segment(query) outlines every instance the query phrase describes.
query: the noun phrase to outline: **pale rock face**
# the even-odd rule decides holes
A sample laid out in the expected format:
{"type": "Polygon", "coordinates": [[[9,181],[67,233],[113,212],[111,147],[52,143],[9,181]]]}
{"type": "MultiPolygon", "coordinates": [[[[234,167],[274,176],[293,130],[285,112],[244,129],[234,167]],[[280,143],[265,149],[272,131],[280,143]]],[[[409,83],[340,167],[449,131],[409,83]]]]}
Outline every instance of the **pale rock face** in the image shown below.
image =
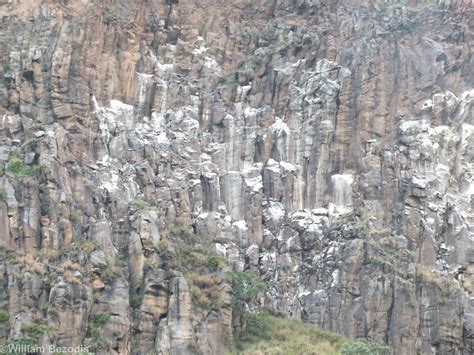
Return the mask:
{"type": "Polygon", "coordinates": [[[85,337],[88,318],[92,304],[92,294],[90,288],[83,285],[69,284],[63,282],[52,288],[48,303],[51,310],[54,310],[54,316],[51,315],[51,323],[57,331],[57,337],[56,339],[58,346],[74,346],[80,342],[85,337]]]}
{"type": "Polygon", "coordinates": [[[193,342],[193,334],[191,318],[191,301],[186,280],[182,277],[176,277],[171,280],[170,288],[171,294],[169,299],[168,312],[167,317],[162,320],[166,325],[167,333],[168,337],[162,336],[156,348],[158,353],[167,353],[176,355],[181,354],[193,354],[191,346],[193,342]]]}
{"type": "Polygon", "coordinates": [[[338,174],[331,176],[332,190],[333,191],[332,196],[334,202],[329,204],[330,213],[335,214],[347,213],[351,212],[352,208],[352,195],[353,193],[352,188],[353,180],[353,176],[349,174],[338,174]]]}
{"type": "Polygon", "coordinates": [[[354,337],[367,337],[388,342],[396,354],[470,354],[474,352],[474,251],[472,199],[474,192],[474,98],[470,22],[474,15],[469,0],[409,3],[339,0],[335,2],[278,0],[273,4],[243,1],[219,2],[118,1],[107,7],[87,1],[10,1],[0,6],[2,75],[0,82],[0,281],[0,307],[10,313],[10,329],[0,333],[0,343],[22,338],[24,324],[40,319],[55,330],[41,335],[41,345],[75,346],[105,339],[96,349],[99,354],[221,354],[228,351],[232,336],[231,289],[224,274],[229,269],[257,271],[270,285],[260,301],[274,313],[354,337]],[[164,250],[183,253],[178,242],[166,239],[177,225],[189,228],[193,251],[205,250],[226,259],[228,266],[217,276],[218,311],[197,306],[193,284],[169,261],[164,250]],[[18,156],[29,171],[10,165],[18,156]],[[97,318],[104,322],[97,334],[97,318]]]}

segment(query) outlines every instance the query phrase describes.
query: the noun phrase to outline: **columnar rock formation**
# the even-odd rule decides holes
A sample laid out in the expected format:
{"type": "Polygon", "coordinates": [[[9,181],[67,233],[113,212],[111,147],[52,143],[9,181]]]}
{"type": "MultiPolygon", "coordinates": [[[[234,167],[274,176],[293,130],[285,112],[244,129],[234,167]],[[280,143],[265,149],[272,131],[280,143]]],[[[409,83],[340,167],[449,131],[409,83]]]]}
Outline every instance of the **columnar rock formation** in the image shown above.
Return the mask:
{"type": "Polygon", "coordinates": [[[40,345],[92,346],[101,354],[222,354],[230,345],[232,327],[231,288],[224,274],[230,269],[254,271],[266,279],[270,287],[259,301],[269,311],[354,337],[366,337],[390,343],[396,354],[472,354],[474,350],[474,244],[473,240],[474,149],[474,12],[471,0],[334,0],[217,1],[171,0],[10,0],[0,3],[0,56],[3,67],[0,85],[0,307],[9,313],[8,325],[0,329],[1,341],[12,342],[35,330],[40,345]],[[184,251],[219,254],[229,264],[214,274],[211,282],[191,278],[171,262],[184,251]],[[207,289],[205,298],[218,300],[218,307],[201,307],[195,296],[207,289]]]}

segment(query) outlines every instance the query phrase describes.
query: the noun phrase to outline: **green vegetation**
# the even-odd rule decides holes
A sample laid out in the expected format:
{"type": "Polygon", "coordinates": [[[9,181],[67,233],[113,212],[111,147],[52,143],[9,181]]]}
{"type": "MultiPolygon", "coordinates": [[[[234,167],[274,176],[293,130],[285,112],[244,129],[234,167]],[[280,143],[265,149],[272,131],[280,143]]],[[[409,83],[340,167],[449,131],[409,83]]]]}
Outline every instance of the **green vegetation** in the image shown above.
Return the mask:
{"type": "Polygon", "coordinates": [[[109,312],[105,312],[98,315],[94,318],[93,323],[94,325],[101,326],[105,325],[107,321],[108,321],[110,317],[110,313],[109,312]]]}
{"type": "Polygon", "coordinates": [[[52,318],[53,319],[57,319],[59,318],[59,314],[58,310],[57,310],[53,308],[49,307],[47,311],[48,316],[52,318]]]}
{"type": "MultiPolygon", "coordinates": [[[[21,337],[20,338],[13,341],[9,344],[12,347],[34,347],[38,345],[38,339],[32,336],[25,335],[21,337]]],[[[19,353],[11,352],[7,351],[6,354],[8,355],[12,355],[17,354],[19,353]]]]}
{"type": "Polygon", "coordinates": [[[187,246],[177,252],[170,250],[164,250],[160,251],[160,256],[164,264],[167,269],[175,269],[183,271],[191,270],[192,269],[206,266],[207,262],[208,256],[204,254],[193,250],[191,247],[187,246]]]}
{"type": "Polygon", "coordinates": [[[213,310],[219,310],[221,305],[220,302],[220,292],[218,287],[218,283],[217,279],[216,274],[201,274],[194,272],[185,273],[185,277],[189,285],[193,306],[210,311],[213,310]]]}
{"type": "Polygon", "coordinates": [[[232,304],[234,309],[243,309],[245,305],[254,301],[258,295],[266,290],[267,286],[266,282],[259,276],[253,272],[249,271],[238,272],[237,270],[233,272],[229,272],[228,274],[232,284],[233,292],[233,300],[232,304]]]}
{"type": "Polygon", "coordinates": [[[103,12],[103,18],[105,23],[108,24],[115,23],[120,21],[120,16],[117,11],[109,9],[105,9],[103,12]]]}
{"type": "Polygon", "coordinates": [[[175,253],[169,250],[165,249],[160,249],[160,257],[164,265],[167,266],[173,264],[173,260],[175,256],[175,253]]]}
{"type": "Polygon", "coordinates": [[[84,343],[85,346],[90,347],[94,350],[102,347],[102,346],[105,341],[102,330],[103,327],[107,322],[110,318],[110,312],[104,312],[95,316],[89,323],[87,334],[84,343]]]}
{"type": "Polygon", "coordinates": [[[69,216],[70,221],[73,222],[77,223],[81,221],[83,216],[83,214],[81,210],[75,209],[77,210],[72,211],[69,216]]]}
{"type": "MultiPolygon", "coordinates": [[[[53,327],[50,326],[45,323],[41,322],[36,322],[34,323],[24,323],[21,328],[22,334],[20,338],[13,341],[8,345],[13,346],[27,346],[34,347],[38,345],[39,336],[45,332],[50,333],[53,331],[53,327]]],[[[8,354],[12,354],[14,353],[5,352],[8,354]]]]}
{"type": "Polygon", "coordinates": [[[210,271],[215,272],[217,271],[225,265],[225,261],[224,259],[220,257],[215,255],[212,255],[208,257],[206,263],[207,269],[208,267],[210,271]]]}
{"type": "Polygon", "coordinates": [[[29,136],[31,137],[26,138],[24,142],[21,144],[20,148],[23,149],[27,146],[31,144],[35,141],[35,137],[33,136],[29,136]]]}
{"type": "Polygon", "coordinates": [[[390,347],[381,342],[366,340],[368,339],[360,339],[362,340],[353,341],[344,343],[341,350],[341,355],[389,355],[391,352],[390,347]]]}
{"type": "Polygon", "coordinates": [[[192,239],[194,235],[193,234],[191,229],[187,226],[183,224],[179,223],[174,223],[176,224],[172,224],[169,228],[169,233],[171,237],[185,238],[192,239]]]}
{"type": "Polygon", "coordinates": [[[130,300],[130,306],[134,309],[136,309],[140,307],[142,303],[142,299],[138,293],[135,293],[131,295],[130,300]]]}
{"type": "Polygon", "coordinates": [[[423,265],[417,263],[416,268],[416,275],[419,280],[425,283],[434,285],[438,288],[441,293],[441,297],[444,299],[449,298],[453,294],[459,291],[459,286],[456,281],[446,276],[441,274],[438,270],[430,269],[423,265]]]}
{"type": "Polygon", "coordinates": [[[218,256],[205,254],[204,252],[199,252],[192,249],[192,247],[185,245],[182,250],[176,253],[167,249],[160,250],[160,257],[166,269],[171,269],[184,271],[184,275],[189,285],[193,305],[198,308],[209,310],[218,310],[220,306],[220,294],[218,289],[217,274],[222,266],[226,264],[218,256]]]}
{"type": "Polygon", "coordinates": [[[22,177],[25,176],[30,175],[33,173],[33,169],[30,167],[26,166],[20,158],[16,157],[12,157],[8,162],[8,164],[7,171],[13,174],[18,177],[22,177]]]}
{"type": "Polygon", "coordinates": [[[253,272],[249,271],[235,271],[233,272],[229,272],[228,275],[232,285],[233,294],[232,301],[232,316],[234,328],[234,336],[239,339],[250,331],[256,323],[252,313],[247,311],[248,307],[255,305],[258,295],[265,291],[267,288],[266,282],[259,276],[253,272]]]}
{"type": "Polygon", "coordinates": [[[139,199],[135,199],[131,201],[131,204],[135,207],[140,210],[145,210],[151,207],[149,205],[146,201],[139,199]]]}
{"type": "Polygon", "coordinates": [[[246,62],[242,63],[241,67],[241,71],[242,69],[245,70],[250,69],[255,70],[259,68],[262,64],[262,58],[258,57],[255,57],[250,60],[246,62]]]}
{"type": "Polygon", "coordinates": [[[249,312],[246,316],[247,320],[247,325],[240,337],[235,340],[233,345],[232,354],[265,354],[270,355],[274,354],[283,355],[303,354],[346,355],[390,355],[390,347],[380,342],[363,339],[352,341],[336,333],[328,331],[306,324],[293,320],[275,317],[264,313],[253,313],[249,312]]]}
{"type": "Polygon", "coordinates": [[[381,258],[377,257],[373,257],[370,262],[371,262],[371,264],[378,266],[380,266],[384,264],[384,262],[381,258]]]}
{"type": "Polygon", "coordinates": [[[405,1],[401,3],[404,5],[408,5],[408,9],[417,12],[435,10],[436,10],[438,6],[438,1],[434,0],[426,0],[424,1],[419,2],[415,5],[409,5],[405,2],[405,1]]]}
{"type": "Polygon", "coordinates": [[[338,354],[346,339],[340,335],[292,320],[279,318],[261,313],[247,313],[247,326],[238,339],[234,343],[232,354],[276,354],[281,355],[304,354],[323,354],[327,355],[338,354]]]}
{"type": "Polygon", "coordinates": [[[173,223],[162,235],[162,239],[159,244],[159,254],[163,269],[171,270],[178,270],[183,272],[189,286],[193,306],[200,309],[210,311],[218,311],[221,306],[219,286],[219,274],[226,265],[226,261],[213,252],[210,247],[206,248],[201,245],[193,232],[191,227],[180,223],[173,223]]]}
{"type": "Polygon", "coordinates": [[[284,40],[281,46],[281,49],[285,50],[289,50],[293,45],[293,43],[287,40],[284,40]]]}
{"type": "Polygon", "coordinates": [[[360,216],[361,227],[361,231],[366,235],[370,235],[370,233],[371,229],[369,228],[370,214],[366,211],[364,211],[360,216]]]}
{"type": "Polygon", "coordinates": [[[9,312],[7,310],[1,309],[0,310],[0,324],[4,324],[9,322],[9,312]]]}
{"type": "Polygon", "coordinates": [[[4,309],[0,309],[0,332],[5,331],[6,331],[10,328],[9,319],[10,318],[9,313],[8,311],[4,309]]]}
{"type": "Polygon", "coordinates": [[[393,216],[392,212],[385,212],[383,216],[383,225],[385,226],[389,226],[392,222],[394,217],[393,216]]]}
{"type": "Polygon", "coordinates": [[[93,251],[96,250],[100,249],[100,248],[97,242],[92,240],[79,240],[81,241],[74,242],[68,245],[66,245],[62,247],[58,250],[58,257],[67,256],[71,255],[69,254],[74,254],[81,250],[89,254],[93,251]]]}
{"type": "Polygon", "coordinates": [[[116,266],[121,268],[127,266],[127,260],[124,255],[120,254],[116,254],[115,257],[115,264],[116,266]]]}
{"type": "Polygon", "coordinates": [[[226,264],[225,260],[209,250],[205,250],[202,246],[196,244],[197,240],[190,227],[180,223],[176,223],[169,226],[168,230],[163,233],[159,246],[159,254],[165,268],[179,270],[185,272],[191,271],[196,272],[200,268],[202,273],[216,272],[226,264]]]}
{"type": "Polygon", "coordinates": [[[154,209],[156,213],[158,218],[159,218],[165,214],[165,211],[160,207],[154,207],[154,209]]]}
{"type": "Polygon", "coordinates": [[[196,307],[208,310],[218,310],[220,307],[220,293],[218,287],[217,275],[226,263],[223,259],[209,252],[197,251],[190,246],[186,244],[177,253],[167,250],[160,251],[160,255],[167,268],[180,270],[184,272],[184,275],[189,285],[193,304],[196,307]]]}
{"type": "Polygon", "coordinates": [[[114,281],[120,274],[120,269],[115,266],[107,266],[101,273],[101,274],[105,282],[106,283],[110,284],[114,282],[114,281]]]}
{"type": "Polygon", "coordinates": [[[235,337],[231,353],[246,354],[253,354],[257,353],[286,355],[297,354],[322,354],[329,355],[333,354],[354,355],[381,355],[390,354],[390,348],[383,343],[366,340],[351,341],[340,335],[292,320],[275,317],[259,311],[255,312],[248,311],[249,306],[255,305],[258,295],[265,291],[267,284],[261,277],[250,271],[243,272],[230,272],[228,275],[232,283],[234,293],[232,303],[235,337]]]}
{"type": "Polygon", "coordinates": [[[35,322],[37,323],[26,323],[22,325],[22,332],[27,335],[30,336],[34,337],[37,339],[41,334],[46,333],[50,333],[53,329],[53,327],[48,325],[48,324],[40,322],[35,322]]]}
{"type": "Polygon", "coordinates": [[[6,201],[7,197],[6,191],[2,188],[0,188],[0,202],[2,202],[6,201]]]}
{"type": "Polygon", "coordinates": [[[15,251],[11,250],[6,250],[5,253],[6,251],[5,259],[6,261],[10,261],[10,262],[16,259],[17,257],[18,259],[18,256],[15,251]]]}
{"type": "Polygon", "coordinates": [[[100,273],[105,283],[110,284],[112,284],[117,278],[122,276],[123,274],[123,268],[127,266],[127,262],[124,256],[120,254],[115,255],[115,260],[113,264],[108,264],[108,266],[101,270],[100,269],[100,273]]]}

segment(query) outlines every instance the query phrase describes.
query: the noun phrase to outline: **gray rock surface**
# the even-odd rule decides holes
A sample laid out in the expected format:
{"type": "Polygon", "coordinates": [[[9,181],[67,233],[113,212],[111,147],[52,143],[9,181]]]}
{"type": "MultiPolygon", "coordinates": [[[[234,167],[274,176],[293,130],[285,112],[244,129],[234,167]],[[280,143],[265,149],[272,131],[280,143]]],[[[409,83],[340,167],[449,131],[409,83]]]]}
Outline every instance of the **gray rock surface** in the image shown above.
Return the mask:
{"type": "Polygon", "coordinates": [[[12,0],[0,5],[0,59],[3,65],[0,88],[0,307],[11,315],[7,328],[0,328],[0,342],[10,342],[28,335],[28,324],[42,324],[39,343],[63,346],[87,345],[100,354],[223,354],[230,346],[232,335],[231,291],[224,269],[212,273],[201,261],[213,253],[223,257],[234,270],[255,270],[271,285],[260,303],[275,313],[354,337],[366,337],[390,343],[396,354],[471,354],[474,350],[474,250],[472,198],[474,191],[474,84],[472,47],[474,15],[471,1],[274,1],[107,1],[12,0]]]}

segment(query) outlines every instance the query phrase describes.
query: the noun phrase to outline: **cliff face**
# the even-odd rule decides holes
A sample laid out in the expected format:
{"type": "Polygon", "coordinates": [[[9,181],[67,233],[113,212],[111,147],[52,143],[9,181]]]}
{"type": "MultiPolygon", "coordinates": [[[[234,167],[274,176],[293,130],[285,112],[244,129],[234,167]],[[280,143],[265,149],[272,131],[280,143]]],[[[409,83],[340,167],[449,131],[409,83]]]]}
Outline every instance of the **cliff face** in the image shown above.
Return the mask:
{"type": "Polygon", "coordinates": [[[367,337],[389,342],[396,354],[468,354],[474,352],[474,257],[472,198],[474,191],[474,105],[473,4],[469,1],[315,1],[116,0],[110,1],[8,0],[0,4],[0,57],[4,68],[0,88],[0,306],[7,314],[0,335],[3,342],[21,341],[27,335],[36,337],[40,345],[76,346],[82,343],[103,354],[190,353],[221,354],[229,347],[232,331],[231,288],[225,275],[229,269],[252,270],[266,279],[270,287],[259,302],[273,312],[353,337],[367,337]]]}

